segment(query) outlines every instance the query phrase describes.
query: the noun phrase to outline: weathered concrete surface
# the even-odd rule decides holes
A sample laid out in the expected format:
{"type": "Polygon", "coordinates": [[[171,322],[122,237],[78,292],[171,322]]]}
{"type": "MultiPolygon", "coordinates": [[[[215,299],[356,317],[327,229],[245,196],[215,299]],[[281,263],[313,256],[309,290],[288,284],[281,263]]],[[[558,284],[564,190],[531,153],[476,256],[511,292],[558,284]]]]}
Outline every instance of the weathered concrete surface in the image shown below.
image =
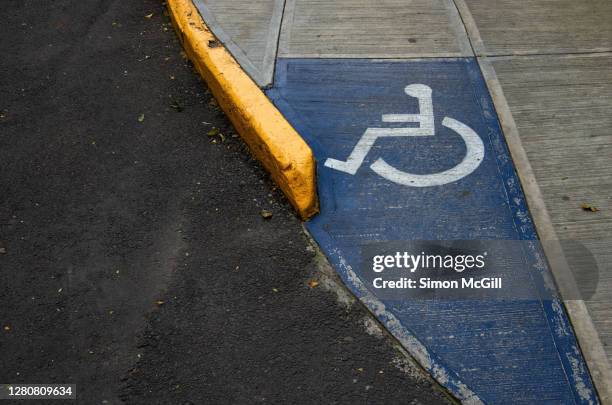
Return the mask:
{"type": "Polygon", "coordinates": [[[375,2],[367,0],[344,0],[338,1],[316,0],[288,0],[285,9],[279,49],[279,57],[347,57],[398,58],[428,56],[469,56],[470,51],[465,36],[460,35],[461,30],[454,6],[448,0],[394,0],[382,2],[375,2]]]}
{"type": "Polygon", "coordinates": [[[525,0],[518,3],[512,0],[462,0],[467,4],[476,22],[484,43],[484,49],[476,51],[491,55],[536,54],[567,53],[612,51],[612,2],[605,0],[576,1],[572,0],[525,0]]]}
{"type": "Polygon", "coordinates": [[[196,0],[194,3],[213,32],[226,46],[243,67],[260,86],[264,87],[271,82],[273,73],[282,14],[284,6],[284,0],[234,0],[230,1],[218,0],[196,0]]]}
{"type": "MultiPolygon", "coordinates": [[[[599,281],[596,294],[587,300],[587,306],[606,350],[608,358],[612,359],[612,134],[612,68],[612,56],[545,56],[496,59],[493,63],[518,128],[522,142],[533,168],[557,234],[560,239],[575,239],[585,244],[595,256],[599,265],[599,281]],[[581,208],[581,203],[588,203],[600,210],[596,212],[587,211],[581,208]]],[[[569,261],[576,261],[581,257],[569,257],[569,261]]],[[[585,252],[573,251],[579,255],[585,252]]],[[[573,254],[570,249],[565,254],[573,254]]]]}
{"type": "Polygon", "coordinates": [[[562,290],[573,289],[576,280],[586,302],[578,300],[575,293],[565,295],[567,307],[602,401],[612,403],[612,370],[610,360],[610,331],[612,327],[612,299],[610,275],[610,197],[612,170],[610,146],[610,111],[612,103],[611,81],[612,3],[605,1],[590,1],[586,2],[530,0],[520,4],[508,1],[455,0],[477,55],[483,56],[481,66],[493,91],[493,97],[522,180],[540,236],[546,239],[576,239],[592,252],[599,265],[599,274],[592,275],[594,266],[586,264],[590,254],[564,243],[564,254],[548,256],[562,290]],[[596,213],[583,210],[580,206],[584,201],[600,209],[596,213]],[[582,268],[575,275],[567,271],[567,263],[582,268]],[[598,283],[595,293],[591,291],[594,281],[598,283]],[[490,55],[510,55],[505,58],[490,55]]]}

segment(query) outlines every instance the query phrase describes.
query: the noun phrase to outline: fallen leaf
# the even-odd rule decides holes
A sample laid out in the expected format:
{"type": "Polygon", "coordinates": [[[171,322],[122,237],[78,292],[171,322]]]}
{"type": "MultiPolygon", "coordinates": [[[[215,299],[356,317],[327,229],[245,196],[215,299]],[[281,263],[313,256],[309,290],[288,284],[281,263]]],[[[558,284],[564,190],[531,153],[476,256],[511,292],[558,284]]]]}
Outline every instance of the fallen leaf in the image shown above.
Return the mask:
{"type": "Polygon", "coordinates": [[[214,127],[207,133],[207,136],[212,137],[213,137],[219,134],[219,129],[215,127],[214,127]]]}
{"type": "Polygon", "coordinates": [[[310,288],[314,288],[318,286],[319,285],[319,281],[315,279],[311,279],[308,283],[308,285],[310,288]]]}
{"type": "Polygon", "coordinates": [[[141,123],[143,122],[145,118],[145,114],[140,114],[138,117],[138,122],[142,122],[141,123]]]}
{"type": "Polygon", "coordinates": [[[155,13],[151,13],[144,16],[144,17],[148,19],[152,18],[154,14],[155,13]]]}
{"type": "Polygon", "coordinates": [[[159,306],[161,306],[165,304],[165,301],[161,300],[157,300],[155,303],[159,306]]]}
{"type": "Polygon", "coordinates": [[[177,111],[177,112],[181,112],[183,111],[183,107],[176,101],[172,101],[170,105],[170,107],[177,111]]]}
{"type": "Polygon", "coordinates": [[[260,214],[264,219],[268,219],[272,218],[273,214],[271,211],[267,210],[261,210],[260,214]]]}
{"type": "Polygon", "coordinates": [[[586,203],[582,203],[581,208],[585,211],[596,212],[600,210],[596,207],[590,204],[585,202],[586,203]]]}

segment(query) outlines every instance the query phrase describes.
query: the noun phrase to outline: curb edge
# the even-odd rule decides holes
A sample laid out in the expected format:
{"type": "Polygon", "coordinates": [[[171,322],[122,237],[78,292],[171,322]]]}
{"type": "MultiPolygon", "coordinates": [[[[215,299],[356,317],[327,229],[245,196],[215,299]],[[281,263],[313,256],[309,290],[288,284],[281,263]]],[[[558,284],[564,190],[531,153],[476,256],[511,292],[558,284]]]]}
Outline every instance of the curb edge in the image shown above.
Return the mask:
{"type": "Polygon", "coordinates": [[[220,106],[248,146],[251,152],[263,165],[284,193],[302,219],[307,219],[318,213],[318,200],[316,192],[316,163],[312,150],[261,90],[243,70],[223,45],[209,46],[219,42],[205,23],[191,0],[166,0],[169,13],[184,50],[198,72],[208,85],[220,106]]]}

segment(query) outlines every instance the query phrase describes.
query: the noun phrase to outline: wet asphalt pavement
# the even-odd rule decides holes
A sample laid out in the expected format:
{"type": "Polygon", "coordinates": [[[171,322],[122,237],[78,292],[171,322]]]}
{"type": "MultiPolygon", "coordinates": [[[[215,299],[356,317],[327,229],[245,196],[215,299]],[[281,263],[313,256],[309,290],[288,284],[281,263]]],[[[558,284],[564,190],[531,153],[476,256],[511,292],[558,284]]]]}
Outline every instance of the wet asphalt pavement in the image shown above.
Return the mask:
{"type": "Polygon", "coordinates": [[[245,148],[182,53],[162,3],[152,0],[128,1],[9,0],[1,7],[0,111],[0,364],[0,383],[77,383],[77,403],[199,404],[204,403],[448,403],[447,397],[413,366],[359,304],[351,300],[310,244],[290,206],[245,148]],[[268,221],[260,214],[263,209],[274,213],[268,221]]]}

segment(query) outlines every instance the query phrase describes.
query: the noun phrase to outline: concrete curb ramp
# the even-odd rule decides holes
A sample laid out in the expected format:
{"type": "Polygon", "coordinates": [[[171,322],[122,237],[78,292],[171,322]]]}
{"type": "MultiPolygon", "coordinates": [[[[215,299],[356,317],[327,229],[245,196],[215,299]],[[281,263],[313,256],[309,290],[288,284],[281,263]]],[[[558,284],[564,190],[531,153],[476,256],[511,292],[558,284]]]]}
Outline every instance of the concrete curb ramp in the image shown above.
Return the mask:
{"type": "Polygon", "coordinates": [[[205,80],[219,104],[249,147],[251,151],[270,173],[275,182],[279,185],[291,203],[302,218],[307,219],[318,212],[318,202],[316,193],[315,160],[311,149],[222,45],[211,32],[202,20],[197,10],[190,0],[167,0],[171,17],[186,52],[196,69],[205,80]]]}

